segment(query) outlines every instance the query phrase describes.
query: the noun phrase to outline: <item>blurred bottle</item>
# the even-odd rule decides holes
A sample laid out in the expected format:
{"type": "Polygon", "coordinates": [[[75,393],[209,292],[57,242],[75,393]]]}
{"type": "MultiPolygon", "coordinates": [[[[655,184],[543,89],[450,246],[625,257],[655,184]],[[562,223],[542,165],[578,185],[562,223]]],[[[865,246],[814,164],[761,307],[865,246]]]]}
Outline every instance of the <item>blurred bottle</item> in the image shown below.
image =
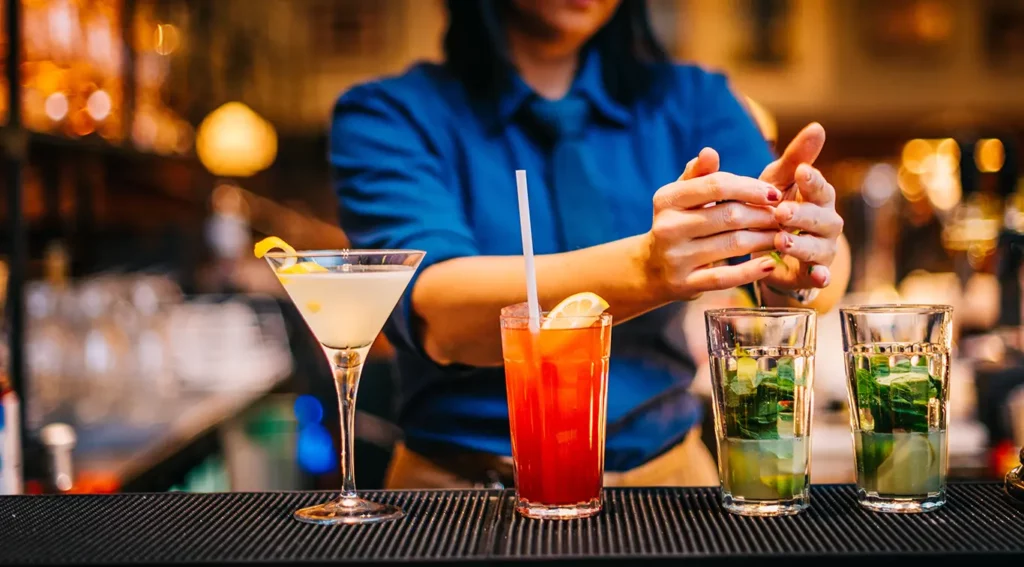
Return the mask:
{"type": "Polygon", "coordinates": [[[8,273],[7,264],[0,260],[0,495],[18,494],[22,493],[22,466],[20,430],[20,406],[17,395],[11,387],[9,373],[9,347],[4,310],[6,303],[6,294],[8,273]]]}
{"type": "Polygon", "coordinates": [[[67,303],[69,263],[68,254],[62,242],[54,242],[47,248],[44,260],[46,280],[29,284],[26,293],[27,328],[26,358],[29,375],[29,390],[25,403],[26,421],[30,430],[38,430],[51,416],[60,411],[65,401],[73,399],[74,393],[69,384],[67,369],[75,367],[75,361],[72,357],[76,347],[76,338],[63,306],[67,303]]]}
{"type": "Polygon", "coordinates": [[[147,424],[162,420],[169,406],[167,402],[176,399],[180,392],[180,385],[174,373],[170,338],[168,330],[168,311],[183,301],[180,288],[168,277],[144,275],[134,278],[131,283],[130,302],[137,315],[137,328],[131,333],[135,364],[135,374],[131,384],[132,398],[129,410],[129,420],[135,423],[147,424]]]}
{"type": "MultiPolygon", "coordinates": [[[[10,386],[7,371],[8,366],[7,353],[7,344],[5,340],[0,348],[0,495],[22,494],[23,490],[20,420],[20,403],[17,395],[10,386]]],[[[6,338],[2,333],[0,338],[6,338]]]]}
{"type": "Polygon", "coordinates": [[[74,478],[72,452],[75,446],[77,439],[74,429],[69,425],[61,423],[55,423],[45,426],[40,433],[40,437],[48,453],[48,471],[46,485],[46,491],[52,493],[65,493],[71,491],[74,485],[74,478]]]}
{"type": "Polygon", "coordinates": [[[121,295],[119,290],[120,282],[115,277],[107,275],[97,277],[82,284],[78,300],[86,322],[83,337],[83,358],[80,381],[81,391],[76,404],[76,418],[86,424],[115,420],[123,416],[123,410],[130,407],[129,388],[135,369],[131,337],[137,326],[135,311],[121,295]]]}

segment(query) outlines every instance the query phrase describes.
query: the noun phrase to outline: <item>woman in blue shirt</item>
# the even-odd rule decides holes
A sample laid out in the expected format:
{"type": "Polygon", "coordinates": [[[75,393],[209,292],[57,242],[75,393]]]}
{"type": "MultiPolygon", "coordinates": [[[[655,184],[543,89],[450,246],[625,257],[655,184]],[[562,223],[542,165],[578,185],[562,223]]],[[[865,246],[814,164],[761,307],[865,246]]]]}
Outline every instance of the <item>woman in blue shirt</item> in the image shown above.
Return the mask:
{"type": "Polygon", "coordinates": [[[850,262],[832,187],[812,165],[824,143],[824,129],[812,123],[774,160],[756,126],[721,76],[691,66],[671,64],[651,32],[644,0],[450,0],[445,64],[418,64],[399,76],[356,86],[339,99],[333,115],[330,154],[343,227],[356,248],[422,248],[428,256],[385,329],[396,348],[400,372],[399,422],[406,436],[394,455],[387,481],[389,487],[454,487],[511,482],[509,427],[498,322],[500,308],[526,300],[513,170],[528,170],[540,300],[546,310],[573,293],[590,290],[607,299],[616,324],[609,381],[606,463],[608,484],[717,484],[714,464],[696,432],[702,409],[688,391],[695,369],[682,336],[681,314],[686,302],[706,291],[757,285],[764,304],[831,307],[846,288],[850,262]],[[777,248],[786,264],[780,267],[766,253],[777,248]]]}

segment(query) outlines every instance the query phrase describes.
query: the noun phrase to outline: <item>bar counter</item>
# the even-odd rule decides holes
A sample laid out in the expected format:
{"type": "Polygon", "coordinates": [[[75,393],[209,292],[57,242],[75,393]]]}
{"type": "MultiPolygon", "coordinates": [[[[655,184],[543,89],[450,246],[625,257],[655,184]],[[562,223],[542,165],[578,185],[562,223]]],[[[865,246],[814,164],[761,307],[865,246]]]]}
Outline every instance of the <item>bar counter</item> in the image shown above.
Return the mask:
{"type": "Polygon", "coordinates": [[[719,509],[717,488],[606,489],[605,511],[590,519],[566,522],[525,520],[513,511],[512,491],[414,491],[368,492],[371,498],[403,506],[408,516],[395,522],[363,526],[319,526],[300,523],[289,517],[293,510],[333,497],[331,493],[299,492],[191,494],[184,493],[0,497],[0,564],[103,564],[280,562],[297,563],[500,563],[523,560],[636,564],[641,561],[704,563],[794,564],[821,565],[821,560],[882,563],[931,560],[984,561],[975,565],[1024,564],[1024,512],[1011,507],[1000,483],[951,484],[946,507],[924,515],[879,515],[859,509],[852,485],[813,485],[811,508],[798,516],[779,518],[749,518],[730,515],[719,509]]]}

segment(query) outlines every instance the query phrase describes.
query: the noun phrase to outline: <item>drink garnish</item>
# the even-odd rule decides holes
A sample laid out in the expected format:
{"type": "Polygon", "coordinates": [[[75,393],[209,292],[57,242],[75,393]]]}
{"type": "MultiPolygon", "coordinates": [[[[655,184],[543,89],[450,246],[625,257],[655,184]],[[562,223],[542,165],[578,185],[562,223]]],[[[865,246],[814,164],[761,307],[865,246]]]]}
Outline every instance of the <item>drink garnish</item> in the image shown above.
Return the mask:
{"type": "Polygon", "coordinates": [[[563,300],[545,317],[541,329],[561,329],[584,328],[593,325],[609,307],[608,302],[598,295],[591,292],[582,292],[573,295],[563,300]]]}
{"type": "Polygon", "coordinates": [[[254,254],[256,258],[262,258],[269,252],[274,249],[279,249],[289,255],[293,255],[297,252],[294,248],[282,239],[276,236],[269,236],[256,243],[254,247],[254,254]]]}
{"type": "MultiPolygon", "coordinates": [[[[327,272],[328,270],[314,261],[310,260],[298,263],[294,257],[289,257],[284,260],[276,270],[276,274],[301,274],[327,272]]],[[[282,251],[289,256],[293,256],[297,253],[295,249],[281,238],[274,236],[270,236],[256,243],[254,247],[254,255],[258,258],[262,258],[272,250],[277,249],[282,251]]]]}

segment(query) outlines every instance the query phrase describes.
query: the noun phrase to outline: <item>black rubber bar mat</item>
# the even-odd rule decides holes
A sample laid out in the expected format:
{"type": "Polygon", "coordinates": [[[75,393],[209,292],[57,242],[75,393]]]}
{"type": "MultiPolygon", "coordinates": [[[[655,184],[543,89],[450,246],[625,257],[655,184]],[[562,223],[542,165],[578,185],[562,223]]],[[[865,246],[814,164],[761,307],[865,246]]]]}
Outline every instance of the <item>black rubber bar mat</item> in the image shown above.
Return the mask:
{"type": "Polygon", "coordinates": [[[402,506],[408,516],[395,522],[365,526],[316,526],[299,523],[290,518],[291,511],[332,497],[327,493],[138,494],[82,496],[0,497],[0,564],[99,564],[301,562],[318,563],[461,562],[502,563],[510,561],[623,563],[654,562],[781,564],[864,561],[905,563],[954,556],[975,556],[987,562],[1024,564],[1024,514],[1009,505],[1000,483],[951,484],[948,504],[938,511],[921,515],[872,514],[857,507],[853,486],[813,486],[811,508],[798,516],[781,518],[742,518],[723,512],[717,504],[717,490],[701,488],[607,489],[604,512],[593,518],[575,521],[531,521],[515,515],[511,493],[494,491],[421,491],[367,492],[372,499],[402,506]]]}

